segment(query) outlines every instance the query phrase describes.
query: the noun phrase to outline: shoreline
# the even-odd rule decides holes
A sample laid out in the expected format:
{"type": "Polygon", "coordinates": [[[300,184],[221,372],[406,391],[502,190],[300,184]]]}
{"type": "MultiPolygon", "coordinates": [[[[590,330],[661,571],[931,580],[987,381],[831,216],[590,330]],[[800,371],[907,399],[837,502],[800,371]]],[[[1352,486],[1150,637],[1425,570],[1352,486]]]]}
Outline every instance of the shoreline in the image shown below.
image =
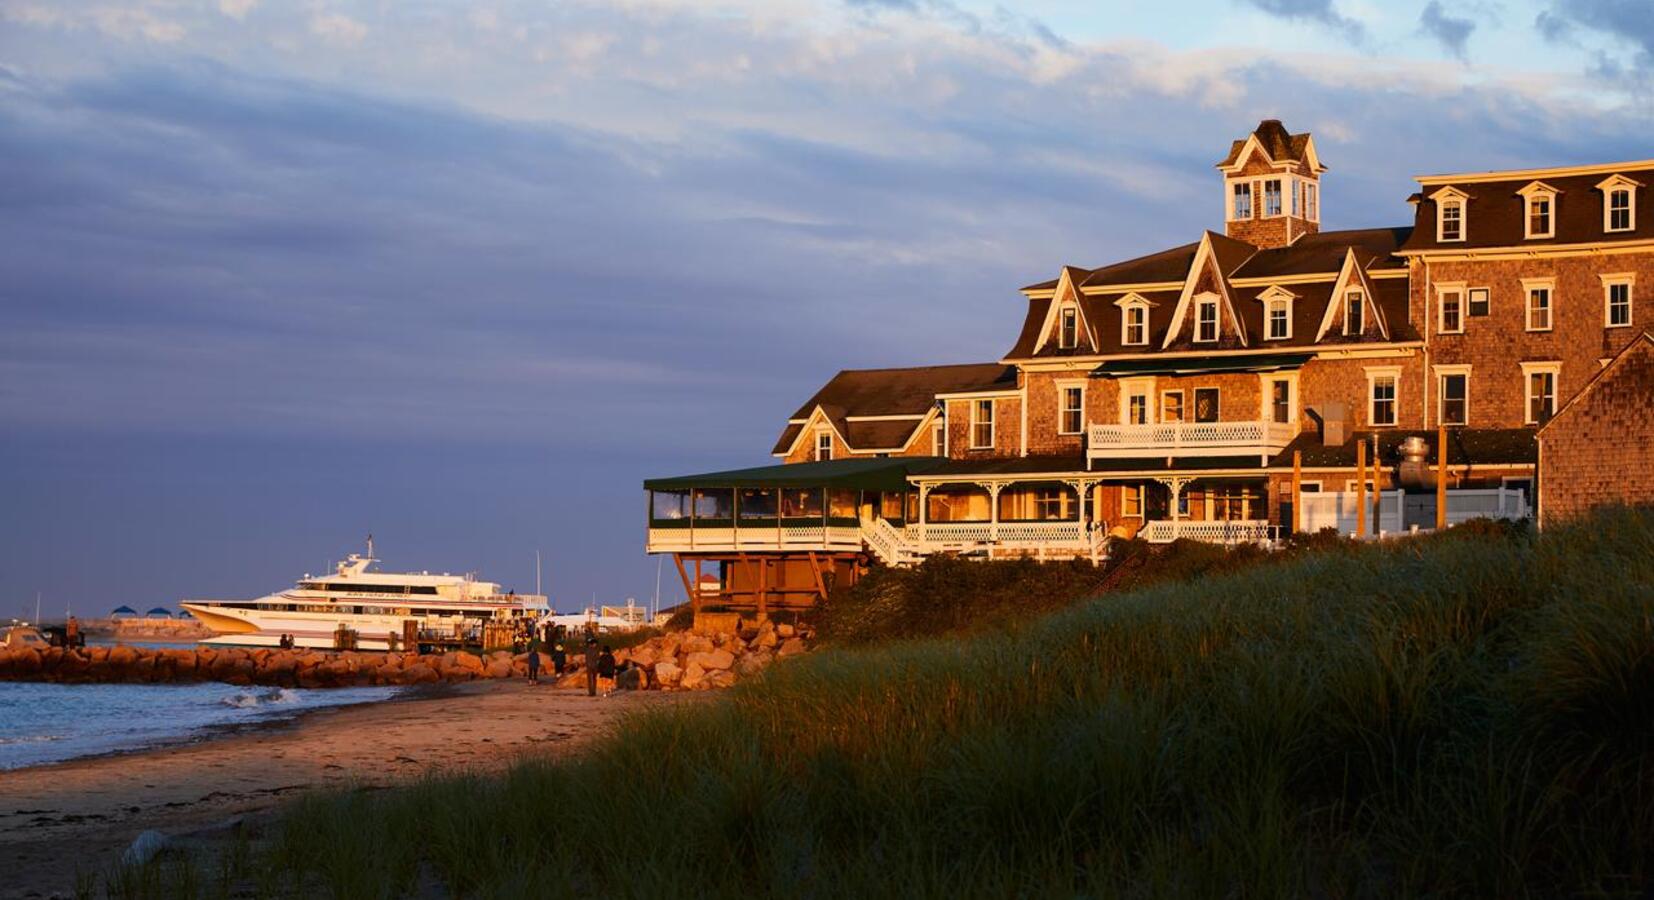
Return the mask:
{"type": "Polygon", "coordinates": [[[659,692],[622,693],[589,699],[583,692],[513,681],[481,681],[408,688],[385,700],[320,707],[272,720],[221,726],[195,738],[139,750],[117,751],[0,772],[0,847],[18,863],[0,889],[0,899],[71,893],[77,872],[104,874],[139,833],[153,829],[179,834],[219,825],[232,818],[265,816],[279,804],[306,791],[339,787],[380,788],[443,772],[496,771],[523,757],[557,758],[608,732],[624,713],[686,700],[693,694],[659,692]]]}

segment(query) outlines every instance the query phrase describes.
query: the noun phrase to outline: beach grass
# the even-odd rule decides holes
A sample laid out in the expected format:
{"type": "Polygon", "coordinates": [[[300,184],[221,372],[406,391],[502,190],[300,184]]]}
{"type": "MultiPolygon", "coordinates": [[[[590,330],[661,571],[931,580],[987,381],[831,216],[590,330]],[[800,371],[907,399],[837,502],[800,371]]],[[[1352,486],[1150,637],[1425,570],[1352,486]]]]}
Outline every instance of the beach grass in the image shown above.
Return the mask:
{"type": "Polygon", "coordinates": [[[390,791],[311,795],[287,810],[271,849],[251,862],[286,893],[343,897],[403,897],[432,882],[459,896],[761,896],[1458,897],[1645,896],[1654,871],[1654,511],[1615,509],[1555,530],[1474,528],[1374,545],[1337,544],[1227,574],[1156,584],[1067,607],[1017,628],[978,635],[832,647],[778,665],[713,702],[638,714],[577,758],[519,765],[504,775],[445,777],[390,791]]]}

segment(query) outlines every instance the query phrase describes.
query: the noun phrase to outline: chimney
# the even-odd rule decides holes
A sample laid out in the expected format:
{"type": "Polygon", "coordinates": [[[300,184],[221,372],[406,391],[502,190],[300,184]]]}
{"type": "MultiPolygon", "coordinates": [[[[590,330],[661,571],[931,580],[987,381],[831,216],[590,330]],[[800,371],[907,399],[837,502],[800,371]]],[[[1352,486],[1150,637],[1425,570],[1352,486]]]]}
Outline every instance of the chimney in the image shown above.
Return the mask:
{"type": "Polygon", "coordinates": [[[1319,421],[1321,429],[1322,445],[1326,447],[1341,447],[1348,439],[1348,412],[1344,403],[1335,401],[1322,404],[1310,410],[1319,421]]]}

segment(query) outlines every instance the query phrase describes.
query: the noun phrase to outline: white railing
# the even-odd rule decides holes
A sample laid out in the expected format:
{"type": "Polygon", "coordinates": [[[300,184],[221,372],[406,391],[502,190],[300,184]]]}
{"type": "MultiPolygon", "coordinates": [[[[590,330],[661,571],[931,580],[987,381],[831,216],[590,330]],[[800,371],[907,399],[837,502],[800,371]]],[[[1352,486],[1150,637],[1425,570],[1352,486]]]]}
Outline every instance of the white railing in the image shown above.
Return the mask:
{"type": "Polygon", "coordinates": [[[1087,456],[1092,459],[1148,455],[1189,456],[1237,455],[1256,453],[1273,455],[1283,450],[1298,432],[1294,424],[1263,421],[1232,421],[1234,422],[1134,424],[1093,424],[1088,427],[1087,456]]]}
{"type": "Polygon", "coordinates": [[[903,532],[897,529],[884,519],[876,519],[863,525],[860,535],[868,548],[888,566],[896,566],[905,565],[913,561],[915,554],[909,545],[903,532]]]}
{"type": "Polygon", "coordinates": [[[826,525],[819,522],[795,523],[784,522],[779,525],[758,525],[746,527],[649,528],[646,546],[647,552],[731,551],[750,550],[808,550],[855,551],[861,548],[861,531],[856,525],[826,525]]]}
{"type": "Polygon", "coordinates": [[[1179,539],[1183,539],[1222,544],[1259,543],[1271,541],[1278,534],[1278,528],[1265,520],[1217,520],[1213,521],[1181,520],[1158,520],[1147,523],[1138,536],[1150,543],[1169,543],[1179,539]]]}
{"type": "MultiPolygon", "coordinates": [[[[1532,517],[1532,510],[1523,491],[1515,489],[1494,488],[1490,489],[1456,489],[1447,491],[1447,523],[1454,526],[1476,518],[1495,518],[1516,519],[1532,517]]],[[[1344,534],[1355,534],[1363,501],[1357,491],[1319,492],[1301,494],[1300,528],[1308,533],[1331,527],[1344,534]]],[[[1376,530],[1374,526],[1373,493],[1365,494],[1365,527],[1369,534],[1379,531],[1394,534],[1406,530],[1405,519],[1406,495],[1402,490],[1383,491],[1376,530]]],[[[1410,496],[1434,498],[1434,491],[1420,490],[1410,496]]],[[[1430,516],[1424,527],[1434,527],[1434,517],[1430,516]]]]}
{"type": "Polygon", "coordinates": [[[1516,519],[1532,517],[1533,513],[1523,490],[1502,488],[1451,490],[1447,491],[1447,521],[1449,525],[1456,525],[1475,518],[1516,519]]]}

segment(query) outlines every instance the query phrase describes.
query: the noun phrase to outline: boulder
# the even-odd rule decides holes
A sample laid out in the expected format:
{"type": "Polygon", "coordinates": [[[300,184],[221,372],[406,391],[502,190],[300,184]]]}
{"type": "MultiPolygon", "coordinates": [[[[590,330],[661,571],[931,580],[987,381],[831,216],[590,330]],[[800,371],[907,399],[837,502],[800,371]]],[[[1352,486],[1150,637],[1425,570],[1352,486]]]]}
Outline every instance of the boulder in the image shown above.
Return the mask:
{"type": "Polygon", "coordinates": [[[805,645],[802,639],[797,637],[787,639],[783,642],[777,652],[777,657],[786,657],[803,653],[806,649],[805,645]]]}
{"type": "Polygon", "coordinates": [[[787,623],[780,623],[776,625],[776,632],[779,637],[783,639],[791,638],[796,636],[796,627],[787,623]]]}
{"type": "Polygon", "coordinates": [[[728,670],[719,670],[707,674],[702,686],[708,688],[727,688],[733,686],[737,680],[736,674],[728,670]]]}
{"type": "Polygon", "coordinates": [[[655,679],[662,687],[675,687],[679,685],[684,675],[684,670],[674,663],[667,661],[663,661],[656,664],[653,671],[655,679]]]}
{"type": "Polygon", "coordinates": [[[688,666],[698,666],[704,670],[728,670],[733,666],[735,657],[729,651],[721,649],[717,649],[709,652],[694,653],[688,654],[688,666]]]}
{"type": "Polygon", "coordinates": [[[461,651],[451,651],[441,656],[441,664],[444,669],[453,669],[478,674],[484,673],[485,667],[483,661],[475,655],[461,651]]]}
{"type": "Polygon", "coordinates": [[[117,645],[109,650],[107,665],[118,673],[124,672],[135,666],[140,657],[138,650],[126,645],[117,645]]]}
{"type": "Polygon", "coordinates": [[[657,660],[656,649],[652,642],[646,642],[633,650],[629,657],[638,665],[646,668],[655,664],[657,660]]]}
{"type": "Polygon", "coordinates": [[[514,664],[508,653],[504,659],[496,658],[489,661],[485,668],[484,673],[488,678],[503,679],[511,678],[514,673],[514,664]]]}
{"type": "Polygon", "coordinates": [[[706,686],[706,669],[694,662],[689,662],[685,668],[679,683],[680,687],[690,690],[701,689],[706,686]]]}
{"type": "Polygon", "coordinates": [[[434,669],[422,662],[400,669],[400,680],[406,684],[424,684],[439,681],[440,677],[434,669]]]}
{"type": "Polygon", "coordinates": [[[677,649],[680,653],[687,654],[709,652],[717,648],[712,639],[706,635],[696,634],[691,634],[684,637],[680,642],[677,649]]]}
{"type": "Polygon", "coordinates": [[[759,651],[744,655],[737,662],[734,668],[735,672],[743,677],[753,675],[760,671],[773,660],[773,655],[766,651],[759,651]]]}
{"type": "Polygon", "coordinates": [[[586,683],[586,679],[584,674],[580,672],[571,672],[557,679],[555,683],[557,687],[570,688],[584,688],[586,683]]]}
{"type": "MultiPolygon", "coordinates": [[[[777,646],[780,641],[777,632],[774,628],[765,627],[760,629],[758,633],[750,643],[751,648],[757,650],[769,650],[777,646]]],[[[770,624],[766,622],[766,626],[770,624]]]]}

